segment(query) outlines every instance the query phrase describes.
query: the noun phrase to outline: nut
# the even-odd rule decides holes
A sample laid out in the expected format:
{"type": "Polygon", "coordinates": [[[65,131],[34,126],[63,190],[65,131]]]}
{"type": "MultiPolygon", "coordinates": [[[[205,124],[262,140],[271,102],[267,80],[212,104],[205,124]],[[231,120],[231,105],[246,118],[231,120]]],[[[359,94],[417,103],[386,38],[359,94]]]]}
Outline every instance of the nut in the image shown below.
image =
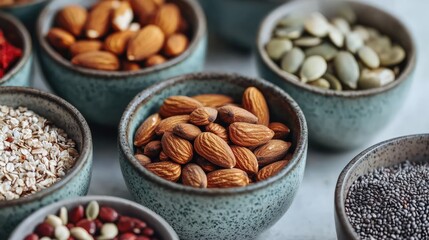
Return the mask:
{"type": "Polygon", "coordinates": [[[215,134],[221,138],[226,142],[229,142],[229,139],[227,130],[222,126],[216,123],[210,123],[204,127],[207,132],[211,132],[215,134]]]}
{"type": "Polygon", "coordinates": [[[289,162],[290,161],[284,160],[280,161],[278,161],[270,164],[261,169],[258,173],[256,178],[258,182],[259,181],[262,181],[267,179],[279,173],[289,162]]]}
{"type": "Polygon", "coordinates": [[[283,159],[287,153],[291,145],[291,143],[290,142],[286,142],[282,140],[270,140],[265,144],[257,148],[254,152],[255,155],[258,160],[259,165],[263,166],[279,160],[283,159]]]}
{"type": "Polygon", "coordinates": [[[195,159],[196,164],[197,164],[206,172],[211,172],[219,169],[219,167],[208,161],[202,157],[201,156],[197,156],[195,159]]]}
{"type": "Polygon", "coordinates": [[[223,169],[214,171],[207,174],[207,187],[210,188],[224,188],[237,187],[241,187],[245,186],[249,184],[249,179],[247,173],[239,169],[231,168],[233,169],[223,169]]]}
{"type": "Polygon", "coordinates": [[[67,49],[72,45],[75,43],[75,37],[71,34],[59,28],[51,28],[47,35],[47,39],[51,45],[55,48],[59,50],[63,50],[67,49]]]}
{"type": "Polygon", "coordinates": [[[138,147],[145,145],[149,142],[151,141],[155,134],[155,130],[156,130],[161,121],[159,114],[155,113],[157,114],[153,114],[146,119],[139,127],[136,132],[134,139],[134,145],[138,147]]]}
{"type": "Polygon", "coordinates": [[[130,40],[134,37],[136,33],[132,31],[126,30],[128,31],[117,32],[112,34],[107,37],[104,43],[104,48],[109,51],[117,55],[122,55],[125,51],[130,40]]]}
{"type": "Polygon", "coordinates": [[[82,53],[72,58],[71,63],[72,61],[72,64],[86,68],[90,68],[99,70],[103,70],[114,71],[119,70],[120,66],[120,64],[119,60],[116,55],[113,54],[109,52],[103,51],[92,51],[94,52],[90,52],[82,53]]]}
{"type": "Polygon", "coordinates": [[[181,165],[173,162],[164,161],[162,162],[150,163],[145,166],[148,170],[162,178],[163,178],[169,181],[176,182],[177,182],[180,177],[181,173],[181,165]]]}
{"type": "Polygon", "coordinates": [[[101,41],[95,40],[80,40],[71,45],[69,49],[71,56],[73,57],[82,53],[97,51],[98,51],[102,50],[103,46],[103,44],[101,41]]]}
{"type": "Polygon", "coordinates": [[[185,164],[192,160],[193,156],[193,147],[192,143],[185,139],[179,137],[170,132],[164,134],[161,141],[162,145],[163,152],[170,158],[174,161],[180,164],[185,164]]]}
{"type": "Polygon", "coordinates": [[[270,118],[269,113],[269,109],[266,101],[264,96],[257,88],[253,87],[250,87],[245,90],[242,99],[243,108],[254,114],[258,119],[258,123],[263,125],[268,126],[270,118]]]}
{"type": "Polygon", "coordinates": [[[236,165],[235,167],[244,171],[249,174],[257,174],[258,172],[258,161],[255,155],[252,151],[247,148],[238,146],[231,146],[231,148],[236,159],[236,165]]]}
{"type": "Polygon", "coordinates": [[[126,61],[122,61],[122,70],[127,71],[136,71],[141,69],[140,65],[138,63],[126,61]]]}
{"type": "Polygon", "coordinates": [[[162,106],[161,107],[159,112],[162,117],[169,117],[177,115],[190,114],[196,109],[203,106],[202,105],[202,104],[196,100],[192,98],[185,96],[171,96],[164,100],[164,102],[162,106]]]}
{"type": "Polygon", "coordinates": [[[121,1],[119,7],[113,10],[112,25],[115,30],[120,31],[124,31],[128,29],[134,17],[133,13],[133,9],[131,7],[130,3],[127,1],[121,1]]]}
{"type": "Polygon", "coordinates": [[[178,30],[181,18],[180,9],[175,4],[171,3],[167,3],[167,4],[162,5],[156,13],[152,21],[152,23],[160,27],[166,36],[168,36],[174,33],[178,30]]]}
{"type": "Polygon", "coordinates": [[[285,139],[289,134],[290,133],[290,129],[284,124],[279,122],[273,122],[268,125],[268,126],[270,129],[274,131],[274,135],[273,139],[285,139]]]}
{"type": "Polygon", "coordinates": [[[149,57],[159,52],[164,44],[165,39],[164,34],[158,26],[152,25],[148,25],[136,33],[136,36],[130,40],[127,51],[127,56],[128,60],[133,61],[139,61],[144,60],[149,57]]]}
{"type": "Polygon", "coordinates": [[[151,159],[148,157],[142,154],[135,154],[134,156],[139,162],[142,166],[144,166],[150,163],[151,163],[151,159]]]}
{"type": "Polygon", "coordinates": [[[189,115],[176,115],[178,116],[174,116],[163,119],[156,128],[155,132],[156,132],[157,135],[162,135],[166,132],[171,132],[177,124],[183,123],[187,123],[189,120],[189,115]]]}
{"type": "Polygon", "coordinates": [[[144,155],[145,155],[151,158],[156,158],[160,153],[162,149],[161,142],[161,141],[156,140],[148,143],[144,148],[144,155]]]}
{"type": "Polygon", "coordinates": [[[181,54],[187,49],[188,45],[188,39],[185,35],[180,33],[177,33],[170,36],[169,36],[164,47],[165,52],[168,56],[173,57],[177,56],[181,54]]]}
{"type": "Polygon", "coordinates": [[[251,147],[259,146],[264,144],[271,140],[274,135],[274,132],[266,126],[258,124],[253,124],[242,122],[234,122],[229,127],[229,136],[232,142],[238,146],[251,147]]]}
{"type": "Polygon", "coordinates": [[[234,155],[229,145],[222,139],[216,135],[212,133],[208,132],[204,132],[197,137],[194,142],[194,146],[195,150],[198,154],[214,164],[226,168],[233,168],[236,164],[236,160],[234,155]]]}
{"type": "Polygon", "coordinates": [[[207,177],[205,173],[201,167],[196,164],[190,163],[185,166],[182,170],[182,183],[185,185],[191,186],[199,188],[206,188],[207,186],[207,177]]]}
{"type": "Polygon", "coordinates": [[[158,65],[163,63],[167,61],[162,55],[156,54],[151,56],[146,60],[145,66],[148,67],[150,67],[158,65]]]}
{"type": "Polygon", "coordinates": [[[87,38],[92,39],[97,39],[102,37],[108,32],[110,24],[110,16],[115,4],[119,3],[116,1],[104,1],[96,5],[95,5],[89,13],[85,28],[85,33],[87,38]]]}
{"type": "Polygon", "coordinates": [[[196,109],[190,114],[190,122],[194,124],[194,125],[201,126],[207,125],[215,121],[217,117],[218,113],[219,112],[215,109],[210,107],[200,107],[196,109]]]}
{"type": "Polygon", "coordinates": [[[88,14],[86,9],[78,5],[69,5],[64,8],[59,12],[58,13],[56,18],[56,22],[59,27],[69,32],[75,36],[76,37],[80,36],[83,29],[87,20],[87,18],[88,14]]]}
{"type": "Polygon", "coordinates": [[[196,126],[191,124],[183,123],[179,123],[181,124],[177,124],[173,129],[173,133],[180,137],[190,141],[193,141],[200,133],[201,135],[201,130],[196,126]]]}
{"type": "Polygon", "coordinates": [[[255,115],[248,111],[242,108],[230,105],[227,105],[222,107],[218,108],[219,115],[221,120],[225,122],[230,124],[236,122],[257,123],[258,119],[255,115]]]}
{"type": "Polygon", "coordinates": [[[140,24],[145,25],[147,24],[150,18],[151,17],[155,14],[157,7],[157,6],[154,1],[155,0],[130,0],[130,2],[135,13],[138,16],[140,24]]]}
{"type": "Polygon", "coordinates": [[[220,94],[200,94],[202,95],[198,95],[191,97],[198,101],[202,103],[204,107],[214,107],[214,108],[223,106],[227,104],[235,102],[233,98],[226,95],[220,94]]]}

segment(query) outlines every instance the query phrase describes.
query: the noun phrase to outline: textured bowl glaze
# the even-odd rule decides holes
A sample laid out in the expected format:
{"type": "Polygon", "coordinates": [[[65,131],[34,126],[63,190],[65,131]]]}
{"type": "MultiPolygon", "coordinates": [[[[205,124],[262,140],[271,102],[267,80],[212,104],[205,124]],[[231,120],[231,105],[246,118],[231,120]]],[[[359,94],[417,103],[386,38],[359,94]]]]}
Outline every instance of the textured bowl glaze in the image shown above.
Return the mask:
{"type": "Polygon", "coordinates": [[[120,198],[107,196],[88,196],[71,199],[63,200],[45,207],[32,214],[16,228],[9,239],[10,240],[22,240],[26,236],[31,233],[40,222],[43,222],[47,215],[52,214],[57,215],[60,208],[65,207],[71,209],[79,205],[83,205],[85,206],[91,201],[97,201],[102,206],[108,206],[117,210],[119,214],[137,218],[146,221],[155,231],[159,233],[162,240],[179,240],[178,236],[167,222],[154,212],[147,208],[131,201],[120,198]]]}
{"type": "Polygon", "coordinates": [[[245,50],[250,50],[256,46],[254,40],[257,34],[257,30],[264,17],[272,10],[285,1],[278,0],[200,0],[206,14],[210,31],[212,30],[217,34],[230,43],[245,50]]]}
{"type": "Polygon", "coordinates": [[[53,122],[56,126],[65,130],[69,137],[75,141],[80,155],[72,169],[71,168],[64,178],[48,188],[31,195],[19,199],[6,201],[0,201],[0,239],[7,239],[8,234],[25,218],[33,212],[44,206],[62,199],[78,196],[86,195],[88,190],[91,176],[92,160],[92,154],[93,150],[90,130],[83,116],[71,105],[59,97],[35,89],[20,87],[0,87],[0,105],[5,105],[13,107],[24,106],[53,122]]]}
{"type": "Polygon", "coordinates": [[[344,91],[324,90],[300,82],[298,78],[281,70],[268,56],[265,51],[265,45],[269,40],[273,29],[280,18],[292,13],[301,13],[316,11],[326,12],[329,8],[332,13],[333,7],[325,2],[312,0],[310,1],[298,1],[282,5],[267,16],[261,26],[257,40],[258,48],[258,61],[257,65],[259,73],[262,77],[271,81],[279,86],[291,95],[301,107],[306,117],[309,129],[309,140],[324,147],[335,149],[345,149],[352,148],[362,145],[381,130],[399,110],[409,91],[416,60],[416,53],[414,41],[408,29],[395,17],[385,11],[363,3],[348,1],[342,1],[356,11],[360,23],[380,29],[405,48],[407,54],[402,73],[394,82],[380,88],[355,91],[344,91]]]}
{"type": "Polygon", "coordinates": [[[30,80],[33,61],[32,44],[31,38],[26,28],[14,17],[8,14],[2,13],[0,11],[0,29],[2,29],[5,36],[13,45],[22,49],[22,56],[2,78],[0,78],[0,86],[30,86],[32,81],[30,80]]]}
{"type": "Polygon", "coordinates": [[[9,6],[0,7],[0,11],[8,13],[13,15],[23,22],[32,34],[33,33],[35,28],[35,24],[38,16],[41,11],[51,0],[32,0],[32,1],[28,3],[24,3],[16,4],[9,6]]]}
{"type": "Polygon", "coordinates": [[[252,239],[271,226],[280,219],[292,203],[302,179],[305,166],[307,151],[307,129],[304,116],[298,106],[291,97],[280,89],[263,80],[230,74],[202,73],[197,73],[174,78],[151,87],[137,95],[127,108],[121,120],[119,134],[120,164],[125,181],[134,199],[138,202],[152,209],[166,219],[176,231],[181,239],[203,239],[207,240],[224,239],[252,239]],[[241,188],[221,189],[198,189],[167,181],[146,170],[134,157],[133,139],[138,126],[151,114],[157,111],[165,98],[174,95],[193,95],[207,93],[220,93],[230,95],[240,102],[243,91],[250,86],[254,86],[261,90],[265,96],[270,107],[272,119],[286,123],[290,127],[292,135],[292,142],[295,149],[294,155],[289,165],[278,174],[267,180],[241,188]]]}
{"type": "Polygon", "coordinates": [[[344,204],[350,187],[359,177],[381,167],[387,167],[398,164],[405,161],[413,161],[418,162],[429,161],[429,134],[420,134],[418,135],[413,135],[396,138],[379,143],[365,150],[358,155],[347,165],[339,176],[335,191],[335,218],[337,234],[339,240],[359,240],[358,236],[355,232],[347,217],[344,204]]]}
{"type": "MultiPolygon", "coordinates": [[[[188,49],[181,55],[163,64],[133,72],[113,72],[88,69],[75,66],[56,52],[47,42],[45,36],[51,26],[56,12],[66,5],[71,3],[67,0],[57,0],[46,6],[38,20],[38,39],[40,43],[40,54],[41,66],[47,81],[55,92],[78,108],[89,121],[104,125],[117,126],[122,113],[126,106],[137,93],[153,84],[174,76],[201,70],[204,65],[207,41],[206,23],[204,14],[197,1],[191,0],[172,0],[181,7],[183,14],[188,20],[193,31],[193,35],[188,49]]],[[[99,0],[78,0],[73,3],[85,6],[89,6],[99,0]]]]}

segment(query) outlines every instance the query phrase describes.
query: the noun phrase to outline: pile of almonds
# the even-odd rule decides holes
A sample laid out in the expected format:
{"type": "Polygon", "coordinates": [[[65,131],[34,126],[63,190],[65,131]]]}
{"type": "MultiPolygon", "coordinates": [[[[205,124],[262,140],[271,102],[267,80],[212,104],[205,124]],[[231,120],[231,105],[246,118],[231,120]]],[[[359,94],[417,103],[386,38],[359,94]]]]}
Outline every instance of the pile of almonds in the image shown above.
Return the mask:
{"type": "Polygon", "coordinates": [[[54,48],[66,58],[71,60],[72,64],[87,68],[110,71],[134,71],[145,67],[149,67],[164,63],[169,59],[179,56],[187,49],[189,43],[188,36],[188,24],[182,16],[181,11],[176,4],[164,2],[164,0],[131,0],[127,1],[105,0],[97,3],[88,10],[78,5],[69,5],[60,10],[56,16],[54,26],[47,34],[47,40],[54,48]]]}
{"type": "Polygon", "coordinates": [[[241,105],[236,104],[231,97],[220,94],[204,94],[191,97],[183,96],[173,96],[166,98],[158,113],[149,116],[140,126],[136,132],[134,140],[134,144],[137,150],[135,157],[146,169],[167,180],[198,188],[224,188],[245,186],[253,182],[262,181],[276,174],[288,164],[292,156],[290,152],[291,143],[286,140],[290,132],[287,126],[279,122],[270,122],[270,114],[266,100],[262,93],[255,87],[249,87],[243,93],[241,105]]]}

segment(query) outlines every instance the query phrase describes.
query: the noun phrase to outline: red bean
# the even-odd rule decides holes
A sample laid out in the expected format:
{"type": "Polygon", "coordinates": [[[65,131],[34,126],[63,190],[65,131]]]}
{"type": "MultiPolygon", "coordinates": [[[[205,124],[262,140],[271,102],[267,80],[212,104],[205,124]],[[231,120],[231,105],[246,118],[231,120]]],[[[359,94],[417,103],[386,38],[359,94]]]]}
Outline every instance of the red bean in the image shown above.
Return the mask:
{"type": "Polygon", "coordinates": [[[136,240],[137,238],[137,236],[132,233],[123,233],[125,234],[121,234],[119,238],[119,240],[136,240]]]}
{"type": "Polygon", "coordinates": [[[96,224],[95,222],[87,219],[81,219],[76,225],[76,227],[80,227],[84,229],[89,233],[92,235],[94,235],[95,234],[97,229],[96,224]]]}
{"type": "Polygon", "coordinates": [[[75,224],[80,221],[80,220],[84,218],[84,207],[81,205],[80,205],[76,207],[69,212],[69,220],[70,222],[75,224]]]}
{"type": "Polygon", "coordinates": [[[121,216],[119,219],[118,223],[117,221],[117,226],[120,233],[122,233],[131,232],[135,226],[135,223],[132,218],[128,217],[121,216]]]}
{"type": "Polygon", "coordinates": [[[146,228],[144,227],[148,227],[147,226],[146,222],[143,221],[136,218],[133,218],[134,224],[135,222],[135,227],[141,229],[146,228]]]}
{"type": "Polygon", "coordinates": [[[99,216],[100,220],[104,222],[114,222],[118,219],[119,215],[116,210],[112,209],[114,208],[105,207],[101,207],[100,209],[99,216]]]}
{"type": "Polygon", "coordinates": [[[144,236],[139,236],[139,238],[138,236],[136,240],[152,240],[148,237],[144,236]]]}
{"type": "Polygon", "coordinates": [[[31,234],[25,237],[24,240],[39,240],[39,239],[38,235],[37,235],[33,233],[34,234],[31,234]]]}
{"type": "Polygon", "coordinates": [[[71,223],[67,223],[69,224],[66,224],[66,226],[69,230],[74,227],[75,227],[75,225],[71,223]]]}
{"type": "Polygon", "coordinates": [[[39,237],[53,237],[54,235],[54,227],[49,224],[44,222],[40,224],[36,227],[35,232],[39,237]]]}
{"type": "Polygon", "coordinates": [[[154,230],[151,228],[147,227],[143,229],[142,230],[142,234],[146,236],[152,236],[154,234],[154,230]]]}

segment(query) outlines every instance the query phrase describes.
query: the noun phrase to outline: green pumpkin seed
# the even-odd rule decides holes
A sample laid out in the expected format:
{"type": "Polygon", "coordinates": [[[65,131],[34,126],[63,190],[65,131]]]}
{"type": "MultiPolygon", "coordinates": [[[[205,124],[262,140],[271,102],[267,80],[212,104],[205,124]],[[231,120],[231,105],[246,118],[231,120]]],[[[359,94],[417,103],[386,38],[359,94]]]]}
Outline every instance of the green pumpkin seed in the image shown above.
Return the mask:
{"type": "Polygon", "coordinates": [[[356,89],[357,87],[357,83],[359,79],[359,67],[357,62],[353,55],[351,53],[344,51],[340,51],[337,55],[334,60],[335,69],[338,77],[342,82],[344,84],[352,89],[356,89]]]}
{"type": "Polygon", "coordinates": [[[382,66],[391,66],[399,64],[404,60],[406,55],[405,50],[401,47],[397,45],[395,45],[388,51],[383,52],[379,55],[380,57],[380,61],[382,66]]]}
{"type": "Polygon", "coordinates": [[[70,232],[71,236],[78,240],[93,240],[92,236],[83,228],[81,227],[74,227],[70,229],[70,232]]]}
{"type": "Polygon", "coordinates": [[[380,64],[380,60],[376,52],[371,48],[367,46],[362,46],[358,51],[358,55],[361,61],[367,66],[372,69],[378,68],[380,64]]]}
{"type": "Polygon", "coordinates": [[[288,51],[292,49],[293,45],[291,41],[287,39],[283,39],[275,38],[276,39],[271,39],[268,43],[266,47],[268,56],[272,59],[274,60],[278,60],[288,51]]]}
{"type": "Polygon", "coordinates": [[[334,27],[331,27],[329,31],[329,38],[333,44],[339,48],[342,48],[344,44],[344,36],[342,32],[334,27]]]}
{"type": "Polygon", "coordinates": [[[314,37],[304,37],[294,40],[294,44],[297,46],[302,47],[311,47],[319,45],[322,41],[320,38],[314,37]]]}
{"type": "Polygon", "coordinates": [[[365,41],[369,40],[370,36],[368,30],[367,31],[366,27],[360,25],[356,25],[353,29],[353,32],[359,35],[363,41],[365,41]]]}
{"type": "Polygon", "coordinates": [[[303,51],[299,48],[294,47],[290,51],[286,53],[281,62],[281,68],[287,72],[292,74],[296,73],[301,66],[305,58],[305,55],[303,51]]]}
{"type": "Polygon", "coordinates": [[[95,220],[98,216],[99,212],[99,204],[95,201],[91,201],[88,205],[86,209],[86,215],[87,219],[91,220],[95,220]]]}
{"type": "Polygon", "coordinates": [[[304,18],[302,15],[292,14],[291,14],[279,20],[277,26],[282,27],[290,27],[303,26],[304,24],[304,18]]]}
{"type": "Polygon", "coordinates": [[[58,217],[55,215],[48,215],[46,218],[45,222],[47,223],[55,228],[55,227],[63,225],[62,220],[58,217]]]}
{"type": "Polygon", "coordinates": [[[395,79],[395,75],[393,71],[387,68],[380,68],[374,70],[364,69],[361,74],[361,76],[359,80],[359,88],[362,89],[366,89],[377,88],[385,85],[394,81],[395,79]]]}
{"type": "Polygon", "coordinates": [[[321,13],[315,12],[314,12],[307,17],[304,23],[304,26],[307,32],[317,37],[323,37],[327,35],[329,31],[330,26],[328,21],[327,20],[321,13]]]}
{"type": "Polygon", "coordinates": [[[327,69],[327,64],[324,58],[320,56],[309,56],[304,62],[301,69],[300,74],[301,80],[302,82],[306,82],[315,80],[319,78],[324,75],[327,69]]]}
{"type": "Polygon", "coordinates": [[[388,51],[392,48],[391,39],[386,36],[381,36],[370,40],[365,44],[370,47],[379,54],[388,51]]]}
{"type": "Polygon", "coordinates": [[[355,23],[357,18],[356,14],[353,9],[349,6],[342,6],[342,7],[338,9],[337,14],[338,16],[343,18],[350,24],[351,24],[355,23]]]}
{"type": "Polygon", "coordinates": [[[364,42],[361,37],[357,34],[353,32],[346,35],[346,44],[347,50],[351,52],[352,53],[356,53],[358,49],[362,47],[364,44],[364,42]]]}
{"type": "Polygon", "coordinates": [[[70,236],[70,232],[66,226],[62,225],[56,227],[54,232],[56,240],[68,240],[70,236]]]}
{"type": "Polygon", "coordinates": [[[380,37],[380,33],[375,28],[367,27],[366,28],[367,30],[369,35],[369,39],[374,39],[380,37]]]}
{"type": "Polygon", "coordinates": [[[332,19],[331,23],[332,23],[334,27],[340,31],[341,33],[345,35],[349,33],[350,31],[350,26],[348,22],[343,18],[337,18],[339,17],[332,19]]]}
{"type": "Polygon", "coordinates": [[[333,45],[328,43],[324,43],[324,44],[310,48],[309,48],[305,51],[305,55],[308,57],[310,56],[317,55],[321,56],[327,61],[329,61],[333,59],[338,52],[338,51],[333,45]]]}
{"type": "Polygon", "coordinates": [[[324,79],[328,81],[330,85],[330,88],[334,90],[340,91],[342,90],[342,86],[340,81],[332,74],[327,72],[321,77],[324,79]]]}
{"type": "Polygon", "coordinates": [[[308,82],[309,85],[324,89],[329,89],[330,87],[330,83],[325,79],[321,78],[310,82],[308,82]]]}
{"type": "Polygon", "coordinates": [[[301,36],[303,32],[303,27],[301,26],[294,26],[296,27],[279,28],[275,30],[274,35],[279,38],[297,39],[297,38],[301,37],[301,36]]]}

